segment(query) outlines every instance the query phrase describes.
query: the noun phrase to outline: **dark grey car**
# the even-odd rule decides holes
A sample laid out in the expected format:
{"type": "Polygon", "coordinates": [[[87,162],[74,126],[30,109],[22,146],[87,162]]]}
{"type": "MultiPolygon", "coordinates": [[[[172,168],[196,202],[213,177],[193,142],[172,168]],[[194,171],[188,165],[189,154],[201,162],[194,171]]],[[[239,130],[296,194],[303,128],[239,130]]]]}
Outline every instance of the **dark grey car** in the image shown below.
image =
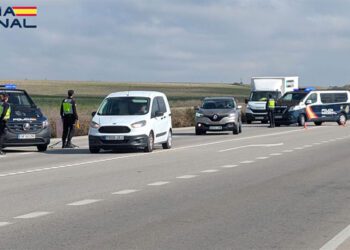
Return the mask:
{"type": "Polygon", "coordinates": [[[201,107],[196,111],[195,118],[195,127],[196,135],[204,134],[208,131],[232,131],[234,135],[242,132],[241,107],[236,104],[235,98],[231,97],[208,97],[203,100],[201,107]]]}

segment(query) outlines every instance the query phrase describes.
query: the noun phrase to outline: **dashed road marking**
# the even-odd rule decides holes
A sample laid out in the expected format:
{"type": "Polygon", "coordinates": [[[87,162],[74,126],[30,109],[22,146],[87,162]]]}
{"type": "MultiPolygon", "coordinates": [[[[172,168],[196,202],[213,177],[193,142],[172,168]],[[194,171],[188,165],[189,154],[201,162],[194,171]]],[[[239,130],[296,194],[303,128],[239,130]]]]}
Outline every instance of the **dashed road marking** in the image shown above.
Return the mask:
{"type": "Polygon", "coordinates": [[[221,168],[234,168],[239,166],[237,165],[223,165],[225,166],[221,166],[221,168]]]}
{"type": "Polygon", "coordinates": [[[66,205],[73,206],[79,206],[86,205],[94,203],[101,201],[100,199],[86,199],[84,200],[78,201],[71,203],[70,203],[66,205]]]}
{"type": "Polygon", "coordinates": [[[119,195],[124,195],[134,193],[139,191],[141,190],[131,189],[125,189],[127,190],[123,190],[112,193],[112,194],[119,195]]]}
{"type": "Polygon", "coordinates": [[[262,160],[267,159],[271,157],[266,157],[268,156],[264,157],[258,157],[255,159],[262,160]]]}
{"type": "Polygon", "coordinates": [[[316,142],[314,143],[312,144],[314,145],[320,145],[322,143],[316,142]]]}
{"type": "Polygon", "coordinates": [[[336,249],[350,237],[350,225],[348,226],[333,238],[329,241],[323,246],[319,249],[322,250],[334,250],[336,249]]]}
{"type": "Polygon", "coordinates": [[[212,173],[220,171],[216,169],[210,169],[201,171],[203,173],[212,173]]]}
{"type": "Polygon", "coordinates": [[[297,147],[293,149],[297,150],[302,150],[304,148],[302,147],[297,147]]]}
{"type": "Polygon", "coordinates": [[[15,217],[13,218],[18,219],[29,219],[45,216],[50,214],[54,212],[38,211],[36,212],[34,212],[22,215],[15,217]]]}
{"type": "Polygon", "coordinates": [[[250,160],[245,161],[239,162],[242,164],[247,164],[254,163],[254,161],[250,160]]]}
{"type": "Polygon", "coordinates": [[[168,184],[171,182],[163,181],[158,181],[160,182],[156,182],[148,184],[148,186],[159,186],[168,184]]]}
{"type": "Polygon", "coordinates": [[[197,177],[197,175],[185,175],[176,177],[178,179],[189,179],[197,177]]]}
{"type": "Polygon", "coordinates": [[[0,222],[0,227],[2,227],[7,226],[13,224],[9,222],[0,222]]]}
{"type": "Polygon", "coordinates": [[[272,153],[269,155],[274,156],[278,156],[283,154],[280,153],[272,153]]]}
{"type": "Polygon", "coordinates": [[[304,148],[308,148],[312,147],[312,145],[304,145],[304,148]]]}
{"type": "Polygon", "coordinates": [[[281,146],[285,144],[283,143],[279,143],[275,144],[255,144],[242,146],[221,150],[218,152],[224,152],[240,149],[251,147],[272,147],[281,146]]]}
{"type": "Polygon", "coordinates": [[[285,150],[282,152],[286,153],[290,153],[294,151],[295,150],[285,150]]]}
{"type": "Polygon", "coordinates": [[[325,141],[327,140],[323,141],[321,142],[323,143],[328,143],[330,141],[325,141]]]}

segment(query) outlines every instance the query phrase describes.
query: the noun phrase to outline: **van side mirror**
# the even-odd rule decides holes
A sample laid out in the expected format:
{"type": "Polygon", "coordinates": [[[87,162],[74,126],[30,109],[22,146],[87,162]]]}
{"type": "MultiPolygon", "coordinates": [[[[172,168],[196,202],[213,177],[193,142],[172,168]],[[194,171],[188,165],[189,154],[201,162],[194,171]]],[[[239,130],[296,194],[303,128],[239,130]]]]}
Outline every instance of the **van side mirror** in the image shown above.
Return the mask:
{"type": "Polygon", "coordinates": [[[245,104],[248,104],[248,99],[246,97],[245,102],[245,104]]]}
{"type": "Polygon", "coordinates": [[[155,117],[160,117],[164,115],[164,112],[156,111],[155,113],[155,117]]]}
{"type": "Polygon", "coordinates": [[[94,117],[95,116],[97,112],[95,111],[91,113],[92,117],[94,117]]]}

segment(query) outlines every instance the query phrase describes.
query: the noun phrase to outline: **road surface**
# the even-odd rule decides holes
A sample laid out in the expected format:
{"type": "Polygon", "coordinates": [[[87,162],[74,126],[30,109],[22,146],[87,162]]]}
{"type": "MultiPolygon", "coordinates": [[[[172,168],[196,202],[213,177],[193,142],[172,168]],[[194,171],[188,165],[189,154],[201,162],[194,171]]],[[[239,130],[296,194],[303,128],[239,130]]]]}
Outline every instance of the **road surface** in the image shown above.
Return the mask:
{"type": "Polygon", "coordinates": [[[349,245],[350,203],[350,128],[330,123],[319,127],[310,126],[307,130],[297,127],[282,127],[271,129],[257,125],[248,125],[243,128],[243,133],[238,136],[226,133],[195,136],[192,129],[177,129],[174,134],[174,148],[170,150],[158,149],[152,153],[134,152],[105,152],[97,155],[88,153],[86,136],[74,140],[81,148],[73,150],[56,148],[45,153],[38,153],[33,149],[8,149],[6,157],[0,158],[0,249],[296,249],[345,248],[349,245]]]}

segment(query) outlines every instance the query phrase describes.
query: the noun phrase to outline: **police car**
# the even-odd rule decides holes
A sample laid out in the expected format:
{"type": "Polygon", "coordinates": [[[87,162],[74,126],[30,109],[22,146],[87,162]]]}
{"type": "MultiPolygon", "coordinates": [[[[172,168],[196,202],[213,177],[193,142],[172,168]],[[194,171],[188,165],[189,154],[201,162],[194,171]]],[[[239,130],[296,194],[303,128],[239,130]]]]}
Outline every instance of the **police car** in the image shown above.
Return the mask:
{"type": "Polygon", "coordinates": [[[304,126],[305,122],[310,121],[314,122],[318,126],[322,125],[323,122],[336,122],[340,125],[345,124],[350,117],[350,92],[346,90],[317,90],[314,88],[306,88],[304,89],[297,89],[291,92],[285,93],[277,102],[275,110],[275,121],[277,126],[283,124],[287,125],[296,123],[300,126],[304,126]]]}
{"type": "Polygon", "coordinates": [[[7,123],[7,127],[5,131],[4,142],[4,147],[13,147],[36,146],[39,152],[46,151],[49,143],[51,134],[48,119],[44,116],[39,108],[35,104],[25,90],[17,89],[15,84],[8,84],[4,85],[0,85],[0,95],[5,93],[9,95],[9,102],[11,110],[11,116],[7,123]]]}

